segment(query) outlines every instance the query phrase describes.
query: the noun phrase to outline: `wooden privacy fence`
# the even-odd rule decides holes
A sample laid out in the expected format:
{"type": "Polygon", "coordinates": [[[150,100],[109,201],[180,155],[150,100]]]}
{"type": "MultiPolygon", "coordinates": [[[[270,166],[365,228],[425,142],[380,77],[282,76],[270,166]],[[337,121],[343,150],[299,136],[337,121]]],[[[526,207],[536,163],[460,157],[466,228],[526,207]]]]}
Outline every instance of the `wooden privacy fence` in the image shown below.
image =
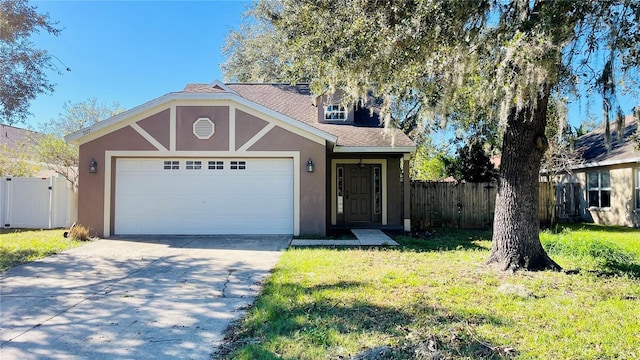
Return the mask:
{"type": "MultiPolygon", "coordinates": [[[[497,182],[483,183],[464,183],[442,182],[411,181],[411,213],[413,226],[419,228],[442,227],[477,228],[488,228],[492,227],[497,190],[497,182]]],[[[548,209],[549,200],[553,203],[553,199],[549,199],[553,194],[545,184],[540,183],[540,192],[539,215],[541,222],[545,221],[549,218],[548,209]]]]}

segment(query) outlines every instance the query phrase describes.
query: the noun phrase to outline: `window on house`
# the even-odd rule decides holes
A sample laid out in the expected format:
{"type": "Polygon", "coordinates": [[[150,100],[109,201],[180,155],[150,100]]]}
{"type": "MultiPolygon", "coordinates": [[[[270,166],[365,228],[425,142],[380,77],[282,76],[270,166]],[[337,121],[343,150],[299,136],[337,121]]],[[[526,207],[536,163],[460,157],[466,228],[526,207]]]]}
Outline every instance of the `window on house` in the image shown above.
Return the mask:
{"type": "Polygon", "coordinates": [[[640,168],[636,169],[635,170],[635,207],[636,209],[640,209],[640,168]]]}
{"type": "Polygon", "coordinates": [[[333,121],[335,120],[344,121],[347,119],[347,115],[344,107],[341,106],[336,104],[332,104],[332,105],[327,106],[325,110],[325,120],[329,120],[333,121]]]}
{"type": "Polygon", "coordinates": [[[211,170],[222,170],[224,169],[224,165],[223,161],[208,161],[208,169],[211,170]]]}
{"type": "Polygon", "coordinates": [[[597,207],[601,208],[610,207],[611,189],[609,171],[604,172],[593,172],[587,174],[588,199],[589,207],[597,207]]]}
{"type": "Polygon", "coordinates": [[[374,172],[374,177],[373,181],[374,185],[374,214],[377,214],[376,215],[381,213],[381,167],[377,166],[373,168],[374,172]]]}
{"type": "Polygon", "coordinates": [[[186,169],[189,170],[198,170],[202,169],[202,165],[201,161],[186,161],[186,169]]]}
{"type": "Polygon", "coordinates": [[[230,164],[230,169],[233,170],[245,170],[246,168],[246,162],[244,161],[231,161],[230,164]]]}
{"type": "Polygon", "coordinates": [[[164,161],[164,162],[163,166],[164,170],[179,170],[179,161],[164,161]]]}
{"type": "Polygon", "coordinates": [[[339,214],[343,214],[344,210],[344,167],[340,166],[341,167],[337,167],[337,213],[339,214]]]}

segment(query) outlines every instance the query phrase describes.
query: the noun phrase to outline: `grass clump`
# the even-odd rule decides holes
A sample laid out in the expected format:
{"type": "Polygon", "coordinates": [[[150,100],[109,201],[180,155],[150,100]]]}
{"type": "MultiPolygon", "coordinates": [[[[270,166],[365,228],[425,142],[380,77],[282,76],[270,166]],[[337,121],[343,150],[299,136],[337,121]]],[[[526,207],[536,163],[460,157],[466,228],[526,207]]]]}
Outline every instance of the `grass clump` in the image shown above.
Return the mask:
{"type": "Polygon", "coordinates": [[[75,224],[70,230],[68,234],[69,237],[74,240],[81,241],[86,241],[90,240],[90,229],[79,224],[75,224]]]}
{"type": "Polygon", "coordinates": [[[546,250],[552,257],[557,256],[568,258],[571,263],[581,269],[605,273],[629,274],[640,278],[640,232],[616,227],[608,227],[609,231],[600,231],[601,229],[592,225],[588,227],[564,227],[557,234],[547,231],[541,232],[541,241],[546,250]]]}
{"type": "MultiPolygon", "coordinates": [[[[627,275],[602,277],[586,271],[571,275],[560,272],[502,272],[484,264],[489,255],[490,234],[485,232],[439,230],[434,234],[421,238],[395,236],[403,246],[396,248],[350,249],[291,249],[285,252],[259,297],[241,321],[228,331],[225,351],[215,358],[236,359],[492,359],[506,358],[529,359],[565,359],[640,358],[640,324],[636,315],[640,313],[640,281],[627,275]]],[[[634,253],[630,244],[638,241],[632,240],[621,248],[634,253]]],[[[573,259],[567,255],[558,255],[563,261],[573,259]]],[[[589,256],[600,256],[592,251],[589,256]]],[[[631,233],[638,238],[640,232],[631,233]]]]}
{"type": "Polygon", "coordinates": [[[82,242],[68,238],[63,238],[63,230],[12,230],[9,232],[5,230],[0,236],[0,272],[4,272],[10,268],[42,258],[72,248],[82,245],[82,242]]]}

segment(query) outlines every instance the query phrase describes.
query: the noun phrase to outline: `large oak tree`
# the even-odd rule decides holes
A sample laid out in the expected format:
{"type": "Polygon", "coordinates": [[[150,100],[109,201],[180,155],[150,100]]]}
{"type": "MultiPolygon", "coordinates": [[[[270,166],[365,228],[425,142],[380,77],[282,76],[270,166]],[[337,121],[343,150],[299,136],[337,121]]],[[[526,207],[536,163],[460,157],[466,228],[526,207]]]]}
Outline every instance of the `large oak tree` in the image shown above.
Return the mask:
{"type": "Polygon", "coordinates": [[[488,262],[498,264],[504,269],[556,269],[560,268],[545,252],[539,241],[538,196],[540,162],[549,144],[545,134],[550,97],[586,88],[600,92],[605,100],[603,108],[606,123],[619,111],[615,101],[618,87],[624,80],[637,79],[640,60],[640,4],[639,0],[562,1],[540,0],[476,0],[454,1],[420,0],[262,0],[255,7],[255,13],[270,23],[281,38],[277,56],[286,59],[287,72],[293,82],[311,76],[313,89],[317,94],[341,89],[355,102],[369,91],[385,99],[382,109],[390,116],[391,103],[401,101],[419,101],[422,119],[454,119],[462,103],[467,118],[478,119],[473,113],[476,108],[484,121],[496,121],[502,135],[500,178],[495,212],[492,251],[488,262]]]}

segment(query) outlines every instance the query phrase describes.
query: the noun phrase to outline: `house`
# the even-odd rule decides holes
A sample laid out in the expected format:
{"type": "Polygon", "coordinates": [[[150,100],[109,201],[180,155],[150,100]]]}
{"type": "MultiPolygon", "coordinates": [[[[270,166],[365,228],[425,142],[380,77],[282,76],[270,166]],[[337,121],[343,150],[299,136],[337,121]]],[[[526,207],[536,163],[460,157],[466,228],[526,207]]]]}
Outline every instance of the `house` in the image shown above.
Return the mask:
{"type": "Polygon", "coordinates": [[[0,175],[4,176],[17,175],[10,170],[15,166],[21,168],[21,173],[26,172],[36,177],[46,178],[47,177],[56,176],[55,172],[47,168],[46,164],[39,163],[34,159],[37,157],[33,148],[36,143],[43,134],[37,132],[8,125],[0,124],[0,175]]]}
{"type": "Polygon", "coordinates": [[[337,96],[313,96],[308,85],[266,84],[226,84],[216,81],[209,84],[189,84],[181,91],[167,94],[66,137],[67,142],[80,145],[79,222],[100,236],[139,234],[325,234],[328,228],[359,227],[410,229],[409,174],[409,153],[415,149],[414,143],[399,130],[385,130],[381,125],[377,112],[362,106],[342,107],[337,96]]]}
{"type": "Polygon", "coordinates": [[[564,176],[562,189],[556,194],[563,209],[572,209],[571,212],[588,222],[606,225],[617,225],[635,227],[640,227],[640,152],[635,149],[630,137],[638,131],[638,121],[632,116],[627,116],[622,138],[618,140],[618,129],[613,125],[611,131],[611,144],[608,152],[605,140],[605,130],[602,126],[582,136],[575,141],[574,146],[575,151],[581,156],[581,162],[573,167],[572,175],[564,176]]]}

